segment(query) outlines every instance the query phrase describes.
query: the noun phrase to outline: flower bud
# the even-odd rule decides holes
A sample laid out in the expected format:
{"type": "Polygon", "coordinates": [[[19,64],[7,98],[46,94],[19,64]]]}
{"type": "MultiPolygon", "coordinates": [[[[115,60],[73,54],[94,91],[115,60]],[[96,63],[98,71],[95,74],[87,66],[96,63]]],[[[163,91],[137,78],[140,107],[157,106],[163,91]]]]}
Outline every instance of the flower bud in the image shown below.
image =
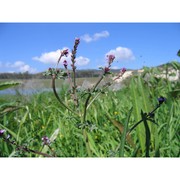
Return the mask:
{"type": "Polygon", "coordinates": [[[46,136],[44,136],[42,137],[43,145],[49,145],[50,143],[50,141],[48,137],[46,136]]]}
{"type": "Polygon", "coordinates": [[[76,38],[75,41],[75,45],[78,45],[80,42],[80,38],[76,38]]]}
{"type": "Polygon", "coordinates": [[[109,72],[110,70],[110,68],[109,67],[105,67],[104,70],[104,72],[105,74],[109,72]]]}
{"type": "Polygon", "coordinates": [[[3,136],[3,135],[6,131],[7,130],[1,129],[0,130],[0,137],[3,136]]]}
{"type": "Polygon", "coordinates": [[[68,52],[69,54],[68,49],[64,49],[66,50],[63,50],[61,54],[62,56],[66,56],[67,58],[68,52]]]}
{"type": "Polygon", "coordinates": [[[111,65],[115,58],[115,56],[113,55],[107,55],[108,59],[108,64],[111,65]]]}
{"type": "Polygon", "coordinates": [[[66,70],[68,65],[68,64],[66,60],[64,60],[63,64],[65,68],[66,70]]]}
{"type": "Polygon", "coordinates": [[[123,73],[125,73],[126,72],[126,68],[122,68],[121,71],[123,73]]]}
{"type": "Polygon", "coordinates": [[[158,98],[159,104],[161,104],[166,101],[166,98],[165,98],[161,96],[162,97],[158,98]]]}

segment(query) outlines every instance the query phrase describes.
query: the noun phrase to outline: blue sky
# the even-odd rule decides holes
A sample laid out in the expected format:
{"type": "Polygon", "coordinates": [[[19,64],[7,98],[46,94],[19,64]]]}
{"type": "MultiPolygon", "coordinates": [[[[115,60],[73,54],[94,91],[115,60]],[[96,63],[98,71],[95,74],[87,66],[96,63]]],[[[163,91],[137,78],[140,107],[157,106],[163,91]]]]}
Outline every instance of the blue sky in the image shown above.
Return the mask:
{"type": "MultiPolygon", "coordinates": [[[[180,49],[180,23],[101,23],[95,22],[97,23],[0,23],[0,72],[23,72],[28,71],[31,73],[41,72],[50,67],[54,67],[60,54],[60,51],[67,47],[71,51],[76,37],[80,38],[80,43],[78,49],[76,63],[78,69],[98,69],[99,66],[106,66],[106,54],[114,54],[116,57],[115,61],[112,66],[112,68],[120,68],[124,67],[132,69],[139,69],[145,66],[155,66],[172,61],[173,60],[180,61],[180,58],[176,55],[178,50],[180,49]]],[[[70,58],[67,58],[69,65],[70,69],[70,58]]],[[[59,67],[63,67],[61,63],[59,67]]]]}

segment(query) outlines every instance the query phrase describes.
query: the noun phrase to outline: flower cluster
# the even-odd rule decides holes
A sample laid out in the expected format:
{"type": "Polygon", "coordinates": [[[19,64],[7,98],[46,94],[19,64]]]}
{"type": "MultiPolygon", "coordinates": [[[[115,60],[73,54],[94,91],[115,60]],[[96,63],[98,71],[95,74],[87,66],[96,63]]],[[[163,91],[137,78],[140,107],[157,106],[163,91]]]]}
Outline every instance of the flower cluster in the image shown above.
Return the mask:
{"type": "Polygon", "coordinates": [[[122,77],[125,72],[127,71],[126,68],[122,68],[117,76],[114,80],[114,81],[122,77]]]}
{"type": "Polygon", "coordinates": [[[77,61],[75,61],[77,50],[77,48],[80,42],[80,40],[81,39],[77,38],[76,37],[74,47],[72,51],[71,59],[72,63],[71,66],[73,70],[74,72],[76,68],[75,63],[77,61]]]}
{"type": "Polygon", "coordinates": [[[4,136],[3,135],[6,131],[7,130],[1,129],[0,130],[0,137],[4,136]]]}
{"type": "Polygon", "coordinates": [[[50,141],[48,137],[47,136],[43,136],[42,139],[43,145],[50,145],[50,141]]]}
{"type": "Polygon", "coordinates": [[[80,42],[80,38],[76,38],[75,41],[75,46],[78,46],[80,42]]]}
{"type": "Polygon", "coordinates": [[[67,57],[69,53],[68,50],[69,49],[66,49],[61,52],[61,57],[64,56],[66,56],[67,57]]]}
{"type": "Polygon", "coordinates": [[[166,101],[166,97],[165,99],[162,95],[159,99],[158,97],[159,106],[160,105],[164,102],[166,101]]]}
{"type": "Polygon", "coordinates": [[[63,63],[65,69],[67,69],[68,64],[66,60],[64,60],[63,63]]]}
{"type": "Polygon", "coordinates": [[[62,57],[65,56],[67,57],[69,53],[68,50],[69,49],[64,49],[66,50],[61,51],[60,56],[57,62],[57,67],[62,57]]]}
{"type": "Polygon", "coordinates": [[[108,66],[106,66],[103,68],[104,72],[104,75],[109,74],[110,74],[110,69],[111,65],[113,62],[115,58],[115,56],[113,55],[107,55],[108,60],[107,58],[108,62],[108,66]]]}
{"type": "Polygon", "coordinates": [[[110,72],[110,68],[109,67],[105,67],[104,70],[105,75],[106,74],[110,72]]]}
{"type": "Polygon", "coordinates": [[[57,68],[50,68],[42,75],[46,76],[51,75],[49,76],[53,76],[58,79],[64,78],[68,76],[67,72],[65,72],[57,68]]]}
{"type": "Polygon", "coordinates": [[[122,72],[123,74],[126,72],[126,68],[122,68],[121,70],[121,74],[122,72]]]}
{"type": "Polygon", "coordinates": [[[108,61],[108,62],[109,68],[113,62],[115,58],[115,56],[111,54],[112,55],[107,55],[108,61]]]}

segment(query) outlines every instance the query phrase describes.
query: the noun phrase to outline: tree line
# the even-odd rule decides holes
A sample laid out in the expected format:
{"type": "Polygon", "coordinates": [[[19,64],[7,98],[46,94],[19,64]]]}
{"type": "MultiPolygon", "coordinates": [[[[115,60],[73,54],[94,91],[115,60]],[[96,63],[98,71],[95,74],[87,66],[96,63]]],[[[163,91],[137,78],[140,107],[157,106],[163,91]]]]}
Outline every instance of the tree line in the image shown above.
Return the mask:
{"type": "MultiPolygon", "coordinates": [[[[52,77],[48,76],[50,77],[46,76],[48,77],[43,76],[43,72],[34,74],[32,74],[27,71],[28,72],[20,73],[21,72],[17,73],[0,73],[0,79],[49,79],[52,77]]],[[[103,72],[100,70],[77,70],[76,76],[78,77],[76,78],[89,77],[97,77],[103,72]]],[[[113,70],[114,72],[118,71],[117,72],[120,70],[113,70]]]]}

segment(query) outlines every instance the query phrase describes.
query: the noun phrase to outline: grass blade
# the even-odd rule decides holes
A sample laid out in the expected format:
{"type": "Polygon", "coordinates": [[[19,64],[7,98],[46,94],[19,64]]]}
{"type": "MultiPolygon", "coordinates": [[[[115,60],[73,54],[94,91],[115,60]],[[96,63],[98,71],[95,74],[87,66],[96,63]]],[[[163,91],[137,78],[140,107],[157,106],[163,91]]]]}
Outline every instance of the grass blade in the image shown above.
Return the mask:
{"type": "MultiPolygon", "coordinates": [[[[132,79],[130,85],[130,91],[132,99],[133,108],[133,112],[135,120],[138,122],[141,118],[140,112],[142,104],[141,105],[141,101],[139,101],[140,98],[138,85],[136,81],[135,83],[135,79],[132,79]]],[[[141,134],[144,133],[144,126],[141,124],[139,124],[137,128],[137,135],[139,140],[140,146],[143,152],[145,151],[145,136],[141,134]]]]}
{"type": "Polygon", "coordinates": [[[134,107],[132,107],[129,112],[127,120],[125,121],[124,128],[121,138],[121,144],[119,154],[120,157],[124,157],[124,147],[126,139],[126,135],[128,131],[128,125],[129,121],[133,108],[134,107]]]}

